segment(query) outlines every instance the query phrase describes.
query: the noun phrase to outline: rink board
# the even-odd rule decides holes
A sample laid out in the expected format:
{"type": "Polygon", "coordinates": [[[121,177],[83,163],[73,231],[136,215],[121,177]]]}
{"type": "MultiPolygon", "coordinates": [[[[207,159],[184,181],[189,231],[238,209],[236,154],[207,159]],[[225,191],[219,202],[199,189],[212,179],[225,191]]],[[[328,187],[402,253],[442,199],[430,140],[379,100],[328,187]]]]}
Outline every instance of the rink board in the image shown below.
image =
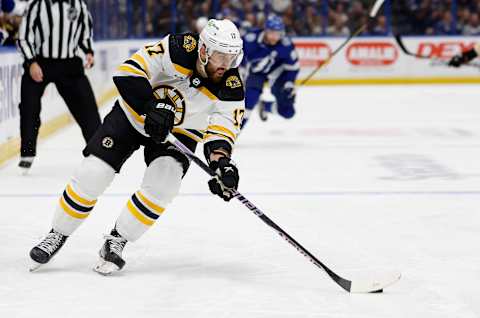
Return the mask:
{"type": "MultiPolygon", "coordinates": [[[[382,84],[417,84],[480,83],[480,64],[457,69],[450,68],[433,61],[417,59],[403,54],[391,37],[367,37],[353,39],[340,53],[314,75],[307,85],[382,84]]],[[[19,119],[18,106],[20,99],[20,81],[23,70],[21,56],[14,50],[0,50],[0,167],[9,159],[18,154],[19,144],[19,119]]],[[[151,40],[138,40],[106,41],[96,42],[96,64],[93,69],[87,71],[96,95],[99,106],[104,106],[106,100],[110,100],[115,93],[111,77],[117,66],[140,47],[151,40]]],[[[408,37],[404,40],[407,47],[413,52],[439,59],[447,59],[462,50],[468,49],[477,41],[479,37],[408,37]]],[[[346,39],[333,37],[331,38],[298,38],[294,39],[300,59],[301,70],[298,81],[307,76],[339,46],[346,39]]],[[[42,123],[41,140],[72,122],[63,101],[53,85],[49,85],[42,99],[43,107],[41,115],[42,123]]]]}

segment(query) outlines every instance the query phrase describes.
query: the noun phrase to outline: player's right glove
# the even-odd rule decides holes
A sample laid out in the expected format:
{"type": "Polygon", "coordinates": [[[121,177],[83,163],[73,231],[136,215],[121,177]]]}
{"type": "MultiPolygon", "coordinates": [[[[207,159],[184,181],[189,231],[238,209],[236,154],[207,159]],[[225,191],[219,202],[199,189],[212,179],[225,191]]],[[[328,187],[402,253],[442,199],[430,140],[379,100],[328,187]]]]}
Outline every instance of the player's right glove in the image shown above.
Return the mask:
{"type": "Polygon", "coordinates": [[[232,190],[236,190],[238,188],[239,178],[238,170],[235,164],[231,159],[226,157],[222,157],[217,161],[212,161],[209,165],[211,169],[217,173],[208,183],[211,192],[221,197],[226,201],[230,201],[232,198],[232,190]]]}
{"type": "Polygon", "coordinates": [[[147,110],[144,126],[145,132],[157,143],[163,143],[172,129],[174,124],[175,112],[175,107],[169,98],[164,98],[166,99],[162,99],[151,101],[147,104],[147,110]]]}
{"type": "Polygon", "coordinates": [[[464,53],[453,56],[451,60],[449,61],[448,65],[454,67],[460,67],[460,66],[469,62],[478,56],[476,50],[472,48],[471,50],[463,52],[464,53]]]}

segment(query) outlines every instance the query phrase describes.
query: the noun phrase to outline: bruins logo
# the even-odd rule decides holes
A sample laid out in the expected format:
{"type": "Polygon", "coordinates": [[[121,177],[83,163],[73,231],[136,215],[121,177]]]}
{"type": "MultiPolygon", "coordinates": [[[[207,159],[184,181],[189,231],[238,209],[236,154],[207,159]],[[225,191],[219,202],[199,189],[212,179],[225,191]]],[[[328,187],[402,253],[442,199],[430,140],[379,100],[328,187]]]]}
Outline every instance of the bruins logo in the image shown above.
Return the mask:
{"type": "Polygon", "coordinates": [[[241,82],[239,78],[237,76],[233,75],[231,76],[229,76],[226,81],[226,86],[232,88],[232,89],[236,88],[241,87],[241,82]]]}
{"type": "Polygon", "coordinates": [[[175,116],[174,125],[177,126],[182,124],[184,119],[185,113],[185,99],[180,91],[176,88],[172,86],[166,85],[159,85],[154,88],[154,94],[156,98],[161,99],[169,98],[174,104],[176,108],[175,111],[175,116]]]}
{"type": "Polygon", "coordinates": [[[107,136],[102,139],[102,146],[108,149],[113,147],[114,143],[113,139],[111,137],[107,136]]]}
{"type": "Polygon", "coordinates": [[[184,37],[183,49],[184,47],[186,51],[190,53],[191,52],[197,47],[197,42],[193,36],[189,35],[188,35],[184,37]]]}

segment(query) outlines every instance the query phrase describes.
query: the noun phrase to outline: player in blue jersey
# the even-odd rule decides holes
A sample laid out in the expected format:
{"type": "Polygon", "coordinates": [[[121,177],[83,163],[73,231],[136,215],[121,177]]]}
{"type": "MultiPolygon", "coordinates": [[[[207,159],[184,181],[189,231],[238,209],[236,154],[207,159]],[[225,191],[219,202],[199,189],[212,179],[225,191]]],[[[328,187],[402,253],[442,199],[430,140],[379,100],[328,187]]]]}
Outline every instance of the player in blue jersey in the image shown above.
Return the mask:
{"type": "Polygon", "coordinates": [[[260,112],[260,117],[263,121],[267,119],[267,113],[274,112],[287,119],[293,117],[295,113],[294,105],[295,103],[295,88],[294,84],[299,71],[298,57],[293,44],[289,37],[285,35],[285,26],[281,18],[275,15],[270,15],[266,20],[264,30],[258,30],[247,33],[244,37],[244,56],[243,65],[246,70],[246,97],[245,101],[246,111],[242,127],[244,127],[253,109],[258,105],[260,112]],[[264,85],[268,81],[270,85],[271,92],[275,98],[270,100],[261,97],[264,85]]]}

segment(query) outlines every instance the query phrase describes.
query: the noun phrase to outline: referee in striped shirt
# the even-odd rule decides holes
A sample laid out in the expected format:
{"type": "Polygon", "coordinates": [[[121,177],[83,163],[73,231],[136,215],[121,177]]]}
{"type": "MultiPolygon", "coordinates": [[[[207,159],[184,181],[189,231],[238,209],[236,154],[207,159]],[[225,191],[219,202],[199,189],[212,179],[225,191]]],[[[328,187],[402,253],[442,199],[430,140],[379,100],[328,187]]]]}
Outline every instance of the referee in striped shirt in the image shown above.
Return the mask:
{"type": "Polygon", "coordinates": [[[24,58],[24,72],[21,83],[20,121],[21,141],[21,157],[19,165],[26,173],[31,166],[36,153],[37,136],[40,125],[41,98],[46,87],[50,83],[54,83],[74,118],[80,126],[84,138],[87,142],[101,123],[94,95],[90,84],[84,72],[84,68],[92,68],[94,61],[94,56],[92,46],[92,20],[84,0],[30,0],[27,10],[20,25],[18,47],[24,58]],[[77,54],[80,48],[86,56],[86,65],[77,54]]]}

